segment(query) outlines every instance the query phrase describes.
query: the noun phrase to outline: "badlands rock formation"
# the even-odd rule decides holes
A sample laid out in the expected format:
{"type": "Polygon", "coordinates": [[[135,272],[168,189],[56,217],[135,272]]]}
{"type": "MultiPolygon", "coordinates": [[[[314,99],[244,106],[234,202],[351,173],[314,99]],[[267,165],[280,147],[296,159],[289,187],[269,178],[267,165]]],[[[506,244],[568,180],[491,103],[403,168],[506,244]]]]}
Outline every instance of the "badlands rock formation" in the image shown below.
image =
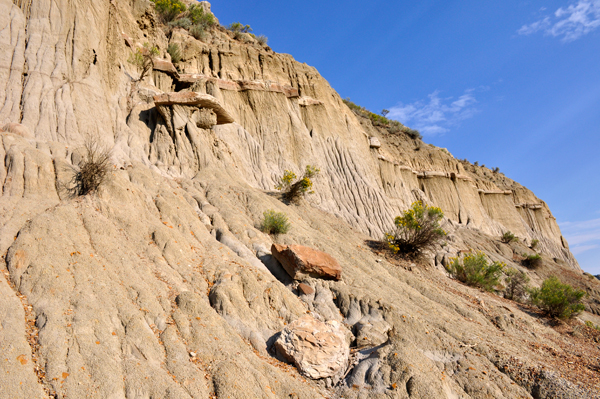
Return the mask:
{"type": "Polygon", "coordinates": [[[442,265],[459,252],[473,249],[523,270],[516,260],[536,238],[545,266],[529,274],[536,285],[552,273],[590,292],[583,318],[600,325],[600,286],[583,275],[546,204],[523,186],[489,169],[462,163],[445,151],[399,133],[392,134],[355,115],[314,68],[295,61],[291,55],[277,54],[248,35],[237,41],[222,27],[213,28],[202,42],[178,28],[165,33],[149,0],[0,0],[0,209],[0,397],[7,398],[453,398],[555,398],[597,397],[599,353],[590,331],[578,325],[554,326],[528,307],[459,284],[444,274],[442,265]],[[352,349],[341,378],[306,379],[292,366],[277,359],[274,343],[282,331],[309,312],[328,323],[344,325],[352,349]],[[390,263],[368,245],[393,226],[393,219],[417,199],[443,209],[448,240],[424,265],[390,263]],[[274,238],[259,232],[262,214],[269,209],[286,213],[293,226],[288,234],[277,237],[277,244],[309,246],[333,256],[344,270],[341,282],[306,278],[300,288],[270,253],[274,238]],[[90,137],[111,150],[110,180],[95,193],[74,199],[66,189],[82,157],[84,141],[90,137]],[[282,204],[273,188],[285,169],[299,173],[307,164],[321,168],[311,196],[298,205],[282,204]],[[144,42],[159,48],[159,61],[149,77],[138,82],[139,72],[126,60],[144,42]],[[166,49],[172,42],[182,47],[183,59],[173,66],[166,49]],[[497,238],[510,229],[521,241],[507,245],[497,238]]]}

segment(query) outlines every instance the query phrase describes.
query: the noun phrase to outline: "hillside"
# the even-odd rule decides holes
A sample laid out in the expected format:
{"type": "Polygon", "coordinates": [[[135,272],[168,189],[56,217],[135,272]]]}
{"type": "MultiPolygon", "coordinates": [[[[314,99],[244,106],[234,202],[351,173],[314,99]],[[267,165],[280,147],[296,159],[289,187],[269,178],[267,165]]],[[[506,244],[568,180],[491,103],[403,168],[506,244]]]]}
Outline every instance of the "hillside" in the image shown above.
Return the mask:
{"type": "Polygon", "coordinates": [[[600,397],[600,332],[583,324],[583,319],[600,325],[600,282],[583,274],[547,205],[528,189],[499,173],[455,159],[450,153],[400,131],[393,132],[352,111],[316,69],[270,49],[248,33],[235,34],[216,24],[197,39],[182,27],[166,28],[149,0],[13,0],[0,0],[0,160],[0,293],[0,397],[23,398],[551,398],[600,397]],[[488,258],[527,272],[535,287],[552,274],[588,292],[585,311],[578,319],[558,323],[543,316],[536,308],[461,284],[447,275],[444,268],[451,258],[470,250],[485,252],[488,258]],[[343,369],[324,378],[314,378],[285,361],[274,345],[285,328],[307,314],[339,332],[342,348],[335,360],[343,369]],[[373,244],[393,227],[394,218],[418,200],[442,208],[447,241],[420,263],[400,260],[373,244]],[[342,268],[341,280],[307,277],[294,281],[271,252],[273,244],[308,246],[331,255],[342,268]],[[86,139],[110,150],[110,177],[97,191],[78,197],[68,188],[83,158],[86,139]],[[300,175],[308,164],[321,169],[310,194],[297,204],[284,202],[275,187],[286,169],[300,175]],[[293,226],[287,234],[272,236],[260,231],[264,211],[285,212],[293,226]],[[150,73],[139,81],[140,69],[128,61],[146,45],[159,50],[150,73]],[[533,271],[522,266],[522,253],[530,254],[534,239],[544,264],[533,271]],[[167,49],[177,43],[182,60],[173,63],[167,49]],[[508,230],[519,238],[508,245],[499,238],[508,230]]]}

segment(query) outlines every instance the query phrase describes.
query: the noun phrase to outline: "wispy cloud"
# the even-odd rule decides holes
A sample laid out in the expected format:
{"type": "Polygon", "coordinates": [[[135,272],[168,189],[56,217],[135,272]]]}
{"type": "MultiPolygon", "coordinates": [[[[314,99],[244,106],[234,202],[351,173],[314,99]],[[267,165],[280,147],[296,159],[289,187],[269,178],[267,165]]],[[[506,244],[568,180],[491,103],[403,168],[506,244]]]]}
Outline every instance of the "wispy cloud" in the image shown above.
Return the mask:
{"type": "Polygon", "coordinates": [[[562,7],[555,11],[553,16],[547,16],[537,21],[527,25],[524,25],[516,32],[521,35],[529,35],[541,31],[545,34],[555,37],[562,37],[561,41],[568,42],[573,41],[600,27],[600,0],[578,0],[576,4],[572,4],[565,8],[562,7]]]}
{"type": "Polygon", "coordinates": [[[600,247],[600,218],[586,221],[576,222],[563,222],[559,224],[563,235],[569,243],[571,251],[576,255],[580,254],[589,250],[600,247]]]}
{"type": "MultiPolygon", "coordinates": [[[[400,104],[390,108],[389,118],[396,119],[410,127],[418,129],[422,134],[431,136],[443,134],[449,131],[451,126],[455,126],[462,121],[471,117],[478,111],[474,106],[477,102],[474,96],[475,89],[469,89],[457,99],[453,101],[453,97],[440,98],[440,91],[436,90],[428,96],[428,100],[422,100],[407,104],[400,104]]],[[[489,87],[482,87],[481,90],[489,90],[489,87]]]]}

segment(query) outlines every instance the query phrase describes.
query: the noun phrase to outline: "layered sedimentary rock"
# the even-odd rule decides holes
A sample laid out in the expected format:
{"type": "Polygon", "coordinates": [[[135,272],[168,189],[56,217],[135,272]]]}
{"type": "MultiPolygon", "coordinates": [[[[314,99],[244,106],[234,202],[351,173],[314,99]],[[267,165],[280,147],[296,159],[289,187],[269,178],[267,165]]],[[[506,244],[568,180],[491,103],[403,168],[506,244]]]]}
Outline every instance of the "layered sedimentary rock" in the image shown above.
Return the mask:
{"type": "MultiPolygon", "coordinates": [[[[241,41],[217,27],[201,42],[179,28],[165,34],[149,1],[59,1],[0,0],[0,187],[0,319],[3,357],[0,362],[0,397],[181,398],[301,397],[479,397],[582,396],[568,369],[553,361],[550,350],[572,359],[564,349],[564,338],[511,302],[458,284],[440,272],[439,266],[460,251],[478,249],[519,269],[512,256],[527,250],[526,244],[537,238],[546,266],[531,276],[535,285],[552,272],[576,280],[582,274],[546,204],[521,185],[493,171],[459,162],[448,153],[402,134],[391,134],[356,116],[315,69],[271,50],[248,36],[241,41]],[[344,379],[303,380],[293,368],[274,359],[273,346],[278,334],[309,311],[347,326],[353,350],[344,379]],[[443,208],[448,239],[425,269],[393,266],[365,245],[393,227],[393,218],[417,199],[443,208]],[[270,209],[287,214],[293,228],[274,243],[307,246],[330,254],[344,266],[343,282],[308,278],[300,289],[269,250],[275,240],[259,230],[262,214],[270,209]],[[110,181],[91,196],[73,198],[66,189],[82,156],[82,144],[90,137],[111,151],[110,181]],[[311,195],[298,205],[282,204],[273,188],[285,170],[301,172],[308,164],[322,169],[311,195]],[[143,82],[128,57],[146,42],[158,48],[160,60],[168,60],[167,45],[177,43],[184,57],[178,64],[160,64],[143,82]],[[521,240],[508,246],[497,239],[509,229],[521,240]],[[502,330],[497,327],[497,320],[509,320],[502,330]]],[[[598,313],[599,288],[585,279],[581,283],[592,295],[587,308],[598,313]]]]}

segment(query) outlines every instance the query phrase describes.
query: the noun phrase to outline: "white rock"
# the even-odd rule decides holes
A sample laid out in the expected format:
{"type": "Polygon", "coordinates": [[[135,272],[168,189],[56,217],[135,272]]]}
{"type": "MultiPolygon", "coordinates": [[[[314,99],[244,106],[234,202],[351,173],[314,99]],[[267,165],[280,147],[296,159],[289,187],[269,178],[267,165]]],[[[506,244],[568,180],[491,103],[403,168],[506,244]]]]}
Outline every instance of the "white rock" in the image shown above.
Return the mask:
{"type": "Polygon", "coordinates": [[[349,347],[346,341],[342,325],[336,321],[320,322],[307,314],[284,328],[280,336],[275,343],[277,350],[289,361],[295,364],[301,373],[313,379],[319,379],[334,376],[344,371],[349,359],[349,347]]]}

